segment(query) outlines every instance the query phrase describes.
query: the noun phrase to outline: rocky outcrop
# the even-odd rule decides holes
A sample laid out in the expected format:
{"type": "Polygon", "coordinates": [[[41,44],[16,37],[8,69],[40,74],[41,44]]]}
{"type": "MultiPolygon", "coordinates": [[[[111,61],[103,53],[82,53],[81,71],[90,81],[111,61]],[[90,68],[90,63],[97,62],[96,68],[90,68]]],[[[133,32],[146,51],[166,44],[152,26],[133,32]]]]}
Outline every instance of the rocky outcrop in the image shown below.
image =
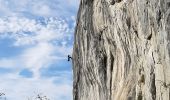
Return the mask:
{"type": "Polygon", "coordinates": [[[80,6],[77,18],[77,24],[75,33],[75,37],[73,55],[73,72],[74,74],[73,97],[74,100],[170,100],[170,0],[80,0],[80,6]]]}

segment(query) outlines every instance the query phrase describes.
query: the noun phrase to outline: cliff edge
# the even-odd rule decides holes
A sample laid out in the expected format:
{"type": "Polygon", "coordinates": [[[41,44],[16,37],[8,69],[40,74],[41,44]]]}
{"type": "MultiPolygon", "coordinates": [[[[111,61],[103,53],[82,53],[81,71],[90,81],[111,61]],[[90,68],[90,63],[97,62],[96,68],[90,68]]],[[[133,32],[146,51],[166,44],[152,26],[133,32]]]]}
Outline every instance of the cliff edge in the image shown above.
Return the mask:
{"type": "Polygon", "coordinates": [[[170,100],[170,0],[80,0],[80,5],[77,18],[77,23],[76,27],[73,54],[73,72],[74,76],[73,93],[73,100],[170,100]]]}

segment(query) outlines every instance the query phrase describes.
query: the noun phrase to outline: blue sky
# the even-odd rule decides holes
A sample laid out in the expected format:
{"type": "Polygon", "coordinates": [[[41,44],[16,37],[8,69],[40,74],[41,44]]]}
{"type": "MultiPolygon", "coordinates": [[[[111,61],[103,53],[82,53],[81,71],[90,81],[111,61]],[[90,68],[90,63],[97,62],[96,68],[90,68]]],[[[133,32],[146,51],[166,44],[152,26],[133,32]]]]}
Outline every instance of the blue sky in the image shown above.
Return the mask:
{"type": "Polygon", "coordinates": [[[0,77],[0,92],[6,93],[7,100],[26,100],[35,98],[36,94],[40,94],[45,95],[51,100],[72,100],[72,67],[71,62],[67,62],[67,55],[72,54],[73,36],[74,31],[75,23],[79,2],[79,0],[0,0],[0,77]]]}

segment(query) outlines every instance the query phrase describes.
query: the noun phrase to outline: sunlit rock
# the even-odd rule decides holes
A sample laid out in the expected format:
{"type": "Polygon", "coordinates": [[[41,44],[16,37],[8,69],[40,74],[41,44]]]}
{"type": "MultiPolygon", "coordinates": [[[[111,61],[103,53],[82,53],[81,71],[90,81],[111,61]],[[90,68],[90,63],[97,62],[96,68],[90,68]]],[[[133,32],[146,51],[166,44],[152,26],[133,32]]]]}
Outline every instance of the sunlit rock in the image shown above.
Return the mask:
{"type": "Polygon", "coordinates": [[[73,55],[73,71],[74,75],[73,96],[74,100],[170,100],[170,0],[81,0],[78,14],[77,19],[77,24],[75,33],[75,37],[73,55]]]}

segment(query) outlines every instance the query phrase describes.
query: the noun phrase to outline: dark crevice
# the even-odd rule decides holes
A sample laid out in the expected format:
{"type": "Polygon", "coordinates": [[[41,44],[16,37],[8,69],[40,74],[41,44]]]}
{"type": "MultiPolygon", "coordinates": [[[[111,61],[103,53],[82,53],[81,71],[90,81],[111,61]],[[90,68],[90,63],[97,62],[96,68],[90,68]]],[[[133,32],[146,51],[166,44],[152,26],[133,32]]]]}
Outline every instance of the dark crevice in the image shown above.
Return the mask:
{"type": "Polygon", "coordinates": [[[138,33],[137,29],[136,31],[135,29],[134,32],[137,37],[138,38],[139,38],[138,33]]]}
{"type": "Polygon", "coordinates": [[[130,30],[131,24],[131,19],[129,18],[127,18],[126,23],[128,27],[129,31],[130,30]]]}
{"type": "Polygon", "coordinates": [[[98,38],[100,42],[102,39],[102,34],[104,33],[100,33],[98,38]]]}
{"type": "Polygon", "coordinates": [[[146,1],[146,4],[149,4],[149,1],[146,1]]]}
{"type": "Polygon", "coordinates": [[[162,14],[160,10],[160,8],[157,12],[157,17],[156,15],[157,23],[159,25],[161,20],[162,14]]]}
{"type": "Polygon", "coordinates": [[[104,75],[104,79],[106,83],[107,77],[107,56],[105,54],[103,61],[104,73],[103,72],[104,75]]]}
{"type": "Polygon", "coordinates": [[[112,5],[116,4],[115,3],[115,1],[113,0],[109,3],[112,5]]]}
{"type": "Polygon", "coordinates": [[[167,7],[170,8],[170,2],[167,2],[167,7]]]}
{"type": "Polygon", "coordinates": [[[101,30],[100,30],[98,34],[99,34],[98,37],[99,41],[103,40],[102,39],[103,32],[106,30],[107,26],[106,26],[101,30]]]}
{"type": "Polygon", "coordinates": [[[154,64],[157,62],[155,61],[153,52],[152,51],[152,56],[154,64]]]}
{"type": "Polygon", "coordinates": [[[114,0],[118,3],[119,3],[123,0],[114,0]]]}
{"type": "Polygon", "coordinates": [[[141,84],[142,83],[146,84],[145,83],[145,77],[143,73],[140,77],[139,83],[141,84]]]}
{"type": "MultiPolygon", "coordinates": [[[[111,62],[110,68],[110,72],[112,77],[113,69],[114,61],[114,57],[111,53],[110,57],[111,61],[110,64],[111,62]]],[[[112,89],[111,91],[112,87],[112,78],[110,78],[110,95],[111,93],[112,95],[112,89]]],[[[111,98],[111,94],[110,96],[110,100],[111,98]]]]}
{"type": "Polygon", "coordinates": [[[111,55],[111,59],[110,57],[111,61],[111,70],[110,68],[112,74],[113,70],[114,58],[112,54],[111,55]]]}
{"type": "Polygon", "coordinates": [[[94,0],[86,0],[85,3],[85,5],[92,4],[94,0]]]}
{"type": "Polygon", "coordinates": [[[143,99],[142,92],[139,92],[137,99],[138,100],[142,100],[143,99]]]}
{"type": "Polygon", "coordinates": [[[126,100],[133,100],[133,97],[128,97],[128,99],[126,100]]]}
{"type": "Polygon", "coordinates": [[[98,93],[101,93],[105,95],[106,98],[107,96],[106,97],[107,93],[107,86],[106,88],[107,80],[107,64],[108,62],[107,61],[108,59],[106,54],[104,53],[103,53],[98,56],[100,57],[96,59],[99,59],[99,66],[98,64],[99,67],[98,72],[99,70],[98,74],[99,72],[99,79],[100,77],[99,84],[100,82],[99,87],[99,91],[102,91],[98,93]]]}
{"type": "MultiPolygon", "coordinates": [[[[107,55],[104,53],[99,54],[99,53],[98,54],[100,55],[96,56],[97,58],[95,59],[99,59],[98,63],[99,61],[99,71],[98,69],[99,72],[100,82],[102,82],[102,84],[106,84],[107,78],[107,55]]],[[[100,51],[101,50],[97,51],[95,52],[100,52],[100,51]]]]}
{"type": "Polygon", "coordinates": [[[155,74],[152,74],[151,77],[151,81],[152,79],[151,84],[151,90],[150,91],[152,95],[152,100],[155,100],[156,98],[156,92],[155,79],[155,74]]]}
{"type": "Polygon", "coordinates": [[[152,36],[152,34],[149,34],[148,38],[147,36],[147,40],[151,40],[152,36]]]}
{"type": "Polygon", "coordinates": [[[119,3],[123,0],[113,0],[109,3],[112,5],[116,4],[114,3],[119,3]]]}
{"type": "Polygon", "coordinates": [[[169,89],[169,100],[170,98],[170,87],[169,89]]]}

